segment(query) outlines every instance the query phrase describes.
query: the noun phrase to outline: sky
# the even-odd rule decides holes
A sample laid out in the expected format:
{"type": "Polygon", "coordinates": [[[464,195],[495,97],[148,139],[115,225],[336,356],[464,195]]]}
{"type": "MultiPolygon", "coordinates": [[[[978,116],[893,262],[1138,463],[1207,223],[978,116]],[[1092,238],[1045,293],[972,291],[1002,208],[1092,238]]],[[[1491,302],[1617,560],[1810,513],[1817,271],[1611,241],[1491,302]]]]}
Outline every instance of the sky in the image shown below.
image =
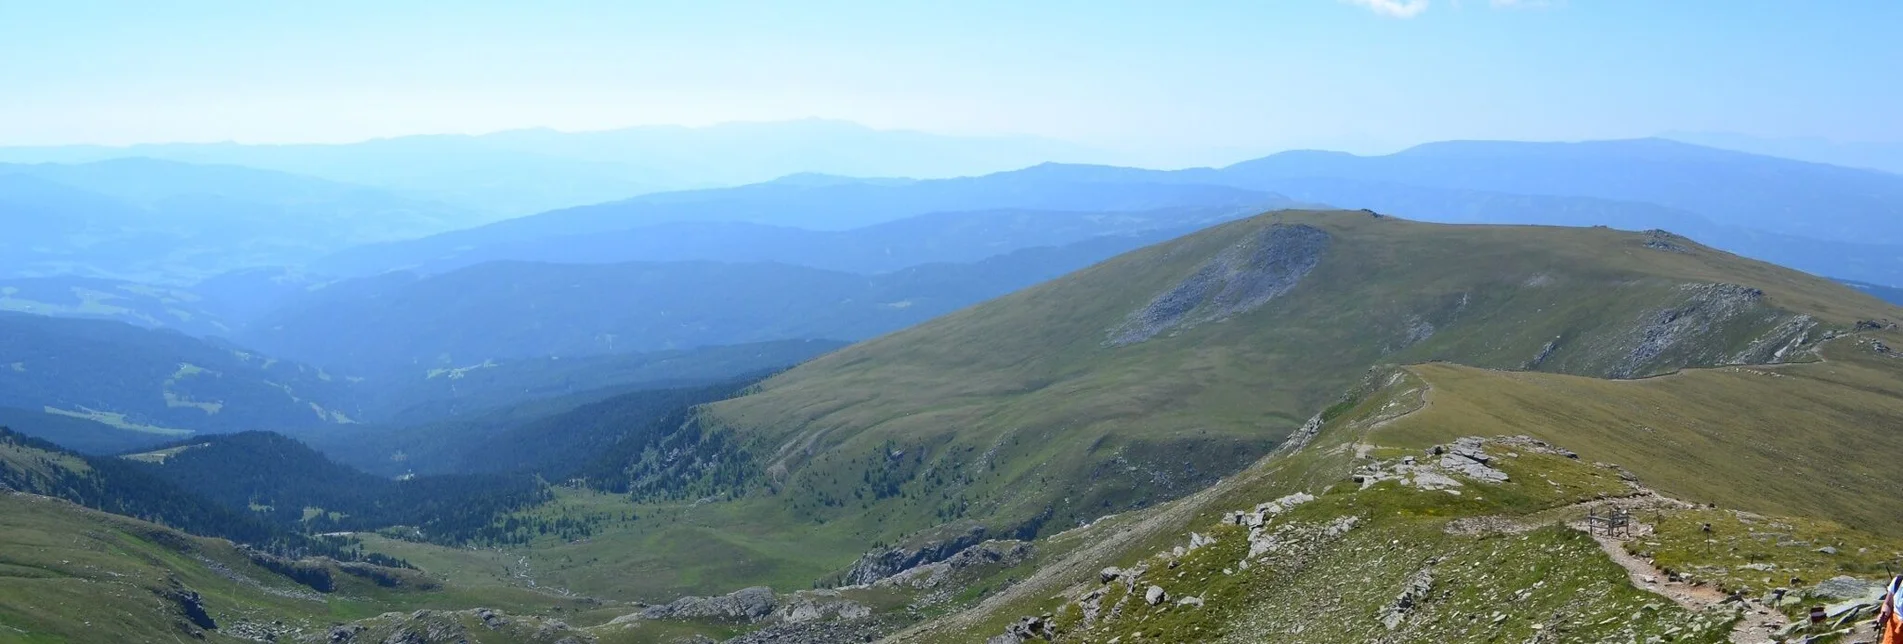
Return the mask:
{"type": "Polygon", "coordinates": [[[420,133],[477,133],[527,127],[591,130],[650,124],[696,125],[818,117],[941,133],[1035,135],[1123,149],[1183,147],[1380,149],[1444,139],[1572,140],[1645,136],[1666,131],[1712,131],[1853,141],[1903,141],[1903,3],[1895,0],[1196,0],[1185,2],[962,0],[955,2],[862,1],[526,2],[333,0],[313,3],[114,0],[0,1],[0,145],[206,141],[337,142],[420,133]]]}

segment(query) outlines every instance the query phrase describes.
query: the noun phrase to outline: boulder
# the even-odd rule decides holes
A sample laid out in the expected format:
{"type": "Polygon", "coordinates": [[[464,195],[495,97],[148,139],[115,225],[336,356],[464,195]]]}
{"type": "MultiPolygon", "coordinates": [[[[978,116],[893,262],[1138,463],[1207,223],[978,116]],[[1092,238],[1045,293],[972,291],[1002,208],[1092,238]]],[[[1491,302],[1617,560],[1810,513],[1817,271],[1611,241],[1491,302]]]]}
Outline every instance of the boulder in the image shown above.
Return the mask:
{"type": "Polygon", "coordinates": [[[1848,576],[1837,576],[1821,582],[1810,591],[1810,595],[1827,599],[1844,600],[1869,599],[1879,597],[1883,592],[1883,583],[1863,580],[1848,576]]]}
{"type": "Polygon", "coordinates": [[[1159,605],[1168,600],[1168,595],[1166,591],[1159,586],[1150,585],[1145,593],[1145,602],[1152,606],[1159,605]]]}

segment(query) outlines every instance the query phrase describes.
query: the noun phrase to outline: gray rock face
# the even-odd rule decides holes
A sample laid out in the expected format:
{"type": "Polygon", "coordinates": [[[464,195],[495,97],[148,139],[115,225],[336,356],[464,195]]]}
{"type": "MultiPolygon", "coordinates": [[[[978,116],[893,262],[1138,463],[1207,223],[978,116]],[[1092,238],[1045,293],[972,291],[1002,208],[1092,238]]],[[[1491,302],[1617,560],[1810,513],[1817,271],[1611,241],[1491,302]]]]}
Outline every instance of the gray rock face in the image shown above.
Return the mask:
{"type": "Polygon", "coordinates": [[[854,563],[845,576],[844,585],[860,585],[869,584],[921,565],[943,561],[983,541],[986,533],[985,527],[978,526],[955,538],[929,544],[914,549],[892,548],[876,550],[863,555],[854,563]]]}
{"type": "Polygon", "coordinates": [[[1459,474],[1478,481],[1488,483],[1498,483],[1505,482],[1510,479],[1506,473],[1488,466],[1491,459],[1482,448],[1485,442],[1476,438],[1464,438],[1448,448],[1437,465],[1443,470],[1459,474]]]}
{"type": "Polygon", "coordinates": [[[1381,618],[1384,625],[1390,631],[1395,630],[1421,602],[1427,598],[1432,589],[1433,577],[1431,568],[1424,568],[1412,577],[1400,595],[1388,606],[1383,609],[1381,618]]]}
{"type": "Polygon", "coordinates": [[[665,605],[648,607],[639,614],[644,619],[674,619],[713,618],[752,622],[762,619],[773,613],[777,605],[777,599],[772,590],[766,587],[751,587],[718,597],[684,597],[665,605]]]}
{"type": "Polygon", "coordinates": [[[1661,366],[1662,359],[1678,355],[1680,360],[1666,362],[1778,362],[1805,340],[1816,323],[1807,316],[1789,316],[1763,304],[1764,293],[1759,289],[1733,284],[1686,284],[1680,287],[1683,297],[1676,305],[1646,314],[1632,333],[1626,355],[1606,374],[1615,378],[1628,378],[1643,375],[1661,366]],[[1699,346],[1696,342],[1723,328],[1747,323],[1773,326],[1741,353],[1734,356],[1711,353],[1714,348],[1699,346]]]}
{"type": "Polygon", "coordinates": [[[217,625],[207,612],[201,596],[197,592],[181,586],[174,582],[174,586],[165,594],[166,598],[176,605],[178,612],[198,628],[213,630],[218,629],[217,625]]]}
{"type": "Polygon", "coordinates": [[[854,620],[871,616],[871,608],[845,598],[837,590],[815,590],[795,593],[771,615],[781,623],[798,624],[826,620],[854,620]]]}
{"type": "Polygon", "coordinates": [[[1863,580],[1848,576],[1836,576],[1820,583],[1809,593],[1814,596],[1836,600],[1855,600],[1872,598],[1881,595],[1883,591],[1883,583],[1863,580]]]}
{"type": "Polygon", "coordinates": [[[1109,332],[1106,342],[1112,346],[1135,344],[1164,333],[1187,328],[1251,311],[1286,293],[1319,264],[1332,239],[1324,230],[1306,225],[1275,225],[1267,227],[1223,250],[1183,281],[1152,299],[1147,305],[1131,313],[1123,323],[1109,332]]]}
{"type": "Polygon", "coordinates": [[[1680,236],[1661,229],[1645,230],[1646,239],[1644,246],[1651,249],[1679,253],[1692,253],[1691,249],[1685,245],[1689,241],[1680,236]]]}
{"type": "Polygon", "coordinates": [[[1150,606],[1159,605],[1168,600],[1168,593],[1159,586],[1152,585],[1148,587],[1145,593],[1145,600],[1150,606]]]}
{"type": "Polygon", "coordinates": [[[973,545],[942,561],[915,566],[875,582],[873,586],[921,589],[935,588],[944,584],[959,572],[981,565],[1013,566],[1028,560],[1036,550],[1030,543],[1013,540],[992,540],[973,545]]]}

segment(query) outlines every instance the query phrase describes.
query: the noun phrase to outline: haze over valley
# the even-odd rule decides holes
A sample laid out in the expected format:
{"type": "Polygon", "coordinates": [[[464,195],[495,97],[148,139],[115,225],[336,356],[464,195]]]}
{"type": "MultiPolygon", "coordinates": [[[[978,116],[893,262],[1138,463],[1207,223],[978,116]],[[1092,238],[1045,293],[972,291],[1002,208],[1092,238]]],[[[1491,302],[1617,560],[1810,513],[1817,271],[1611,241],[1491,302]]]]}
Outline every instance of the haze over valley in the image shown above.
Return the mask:
{"type": "Polygon", "coordinates": [[[1884,592],[1903,560],[1903,239],[1903,90],[1879,81],[1902,56],[1890,6],[1306,0],[1188,6],[802,3],[546,7],[346,4],[160,9],[119,1],[0,9],[0,160],[0,642],[632,643],[899,642],[1891,642],[1903,637],[1884,592]]]}

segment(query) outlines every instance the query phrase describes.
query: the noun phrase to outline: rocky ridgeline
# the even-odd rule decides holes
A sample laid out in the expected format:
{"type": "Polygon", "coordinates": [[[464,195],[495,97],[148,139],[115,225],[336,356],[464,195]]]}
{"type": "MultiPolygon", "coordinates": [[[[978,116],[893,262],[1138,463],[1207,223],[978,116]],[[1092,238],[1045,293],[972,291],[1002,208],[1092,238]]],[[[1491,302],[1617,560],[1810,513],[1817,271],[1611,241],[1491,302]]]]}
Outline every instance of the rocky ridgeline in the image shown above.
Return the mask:
{"type": "Polygon", "coordinates": [[[1713,283],[1680,285],[1680,300],[1674,304],[1645,314],[1623,340],[1623,357],[1606,373],[1611,378],[1626,378],[1647,375],[1666,357],[1676,355],[1685,358],[1674,362],[1689,364],[1769,364],[1787,361],[1810,343],[1818,322],[1809,316],[1787,312],[1765,304],[1763,290],[1735,284],[1713,283]],[[1725,348],[1708,343],[1717,330],[1752,326],[1764,328],[1745,348],[1728,355],[1721,353],[1725,348]]]}

